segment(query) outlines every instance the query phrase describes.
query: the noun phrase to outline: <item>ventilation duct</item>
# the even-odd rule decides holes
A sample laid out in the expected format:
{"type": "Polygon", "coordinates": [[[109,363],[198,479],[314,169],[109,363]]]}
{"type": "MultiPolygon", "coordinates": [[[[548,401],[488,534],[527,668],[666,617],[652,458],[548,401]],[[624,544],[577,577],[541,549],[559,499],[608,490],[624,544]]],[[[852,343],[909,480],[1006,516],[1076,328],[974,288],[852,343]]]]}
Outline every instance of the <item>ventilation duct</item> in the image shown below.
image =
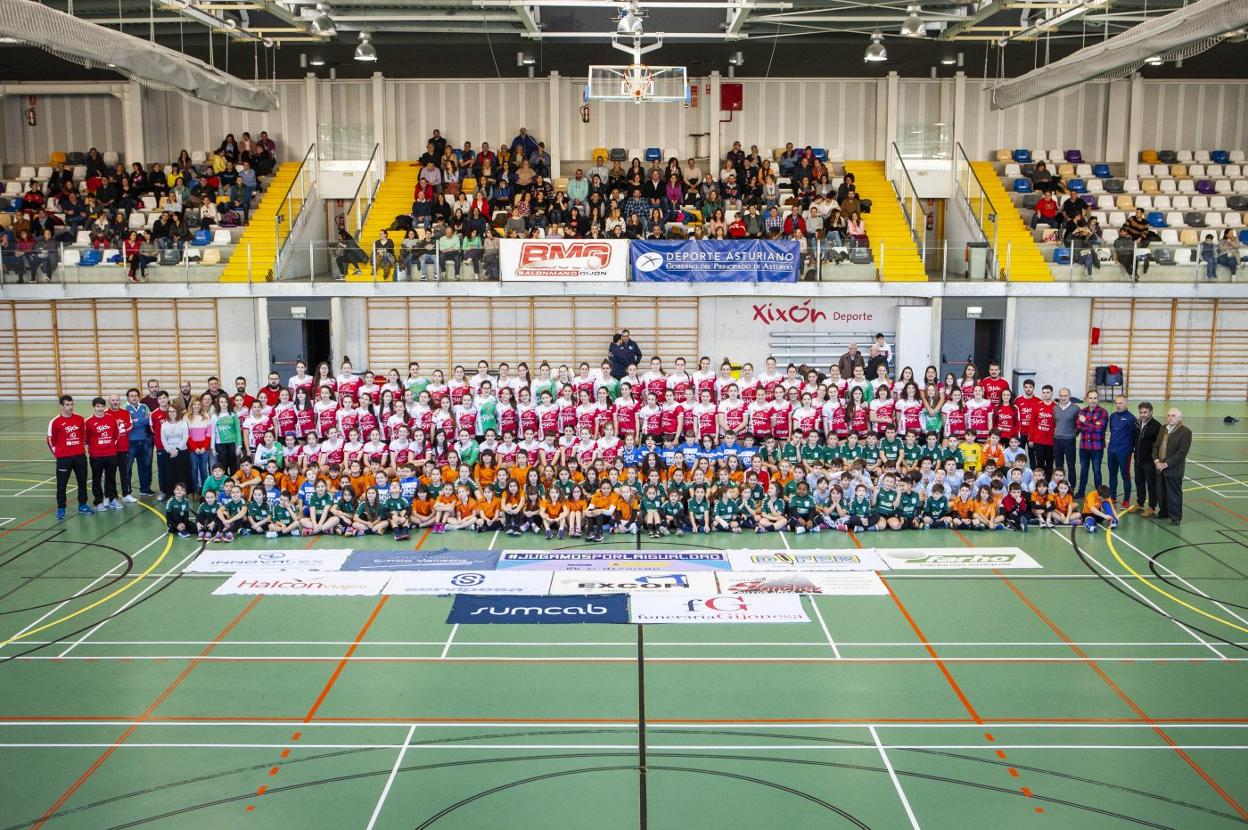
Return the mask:
{"type": "Polygon", "coordinates": [[[272,90],[262,88],[225,73],[199,60],[154,43],[100,26],[29,0],[0,0],[0,35],[36,46],[68,61],[90,68],[115,71],[149,88],[178,92],[197,99],[234,108],[259,111],[270,111],[277,108],[277,98],[272,90]]]}
{"type": "Polygon", "coordinates": [[[992,110],[1004,109],[1057,92],[1069,91],[1089,81],[1122,78],[1133,74],[1150,58],[1159,56],[1165,61],[1189,58],[1210,49],[1248,23],[1248,3],[1243,0],[1199,0],[1167,15],[1151,18],[1120,34],[1014,79],[1007,80],[992,88],[992,110]]]}

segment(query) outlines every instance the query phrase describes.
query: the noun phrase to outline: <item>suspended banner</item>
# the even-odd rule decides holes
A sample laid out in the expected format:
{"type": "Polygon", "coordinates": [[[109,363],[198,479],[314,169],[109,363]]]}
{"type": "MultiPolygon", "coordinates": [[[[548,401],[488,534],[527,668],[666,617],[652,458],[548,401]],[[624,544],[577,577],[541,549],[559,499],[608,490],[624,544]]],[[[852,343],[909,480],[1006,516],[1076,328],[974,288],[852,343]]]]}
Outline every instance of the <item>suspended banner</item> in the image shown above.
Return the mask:
{"type": "Polygon", "coordinates": [[[797,281],[801,265],[800,243],[790,240],[726,240],[690,240],[634,240],[630,246],[633,278],[634,282],[749,282],[792,283],[797,281]]]}
{"type": "Polygon", "coordinates": [[[600,239],[504,239],[499,242],[500,277],[502,281],[543,282],[595,282],[600,281],[623,282],[627,281],[628,259],[628,241],[600,239]]]}

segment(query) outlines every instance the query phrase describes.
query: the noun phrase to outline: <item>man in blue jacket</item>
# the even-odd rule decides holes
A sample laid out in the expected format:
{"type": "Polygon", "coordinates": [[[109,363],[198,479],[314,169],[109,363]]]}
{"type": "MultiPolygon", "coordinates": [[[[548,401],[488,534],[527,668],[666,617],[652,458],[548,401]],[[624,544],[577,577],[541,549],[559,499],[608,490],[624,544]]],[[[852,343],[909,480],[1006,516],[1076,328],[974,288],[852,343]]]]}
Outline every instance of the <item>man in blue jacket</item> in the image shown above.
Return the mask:
{"type": "Polygon", "coordinates": [[[1132,487],[1130,474],[1133,450],[1137,439],[1139,421],[1127,407],[1126,397],[1120,395],[1115,398],[1115,409],[1108,417],[1108,429],[1109,437],[1106,447],[1110,495],[1111,500],[1117,500],[1118,496],[1117,478],[1120,473],[1123,481],[1123,492],[1121,504],[1123,508],[1129,507],[1132,487]]]}
{"type": "Polygon", "coordinates": [[[151,412],[147,404],[142,401],[138,388],[130,388],[127,393],[127,402],[125,408],[130,416],[129,446],[123,476],[123,484],[124,492],[129,493],[133,466],[137,463],[140,495],[153,497],[151,477],[152,439],[150,424],[151,412]]]}

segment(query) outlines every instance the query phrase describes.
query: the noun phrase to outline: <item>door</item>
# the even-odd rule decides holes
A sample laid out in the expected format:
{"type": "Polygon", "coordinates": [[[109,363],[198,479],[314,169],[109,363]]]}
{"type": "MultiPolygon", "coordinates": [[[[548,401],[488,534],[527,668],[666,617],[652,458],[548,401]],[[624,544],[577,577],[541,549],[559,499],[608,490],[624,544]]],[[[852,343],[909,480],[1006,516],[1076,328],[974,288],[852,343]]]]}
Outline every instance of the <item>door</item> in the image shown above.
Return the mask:
{"type": "Polygon", "coordinates": [[[940,369],[942,377],[952,371],[956,377],[962,377],[964,369],[968,362],[973,362],[975,358],[976,332],[976,320],[969,318],[951,318],[942,320],[941,333],[941,358],[940,369]]]}
{"type": "Polygon", "coordinates": [[[1000,360],[1001,356],[1003,321],[996,319],[976,319],[974,333],[974,358],[978,373],[977,377],[986,377],[989,363],[1000,360]]]}
{"type": "Polygon", "coordinates": [[[314,364],[306,360],[307,346],[304,330],[304,320],[288,319],[270,319],[270,359],[271,371],[277,371],[282,379],[295,375],[295,363],[300,360],[307,362],[310,372],[314,364]]]}

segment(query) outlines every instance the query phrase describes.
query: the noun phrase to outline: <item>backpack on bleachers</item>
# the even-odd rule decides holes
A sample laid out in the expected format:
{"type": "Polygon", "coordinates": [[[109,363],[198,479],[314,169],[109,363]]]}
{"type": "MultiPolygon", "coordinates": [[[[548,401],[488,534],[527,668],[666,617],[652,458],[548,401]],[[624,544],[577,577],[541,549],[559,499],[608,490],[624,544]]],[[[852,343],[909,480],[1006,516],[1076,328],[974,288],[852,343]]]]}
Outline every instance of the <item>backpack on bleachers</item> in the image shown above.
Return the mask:
{"type": "Polygon", "coordinates": [[[242,217],[237,211],[230,211],[226,211],[221,215],[218,223],[221,228],[233,228],[242,225],[242,217]]]}
{"type": "Polygon", "coordinates": [[[162,266],[174,266],[181,262],[182,255],[180,250],[176,248],[160,248],[158,255],[158,263],[162,266]]]}
{"type": "Polygon", "coordinates": [[[67,153],[66,158],[66,164],[74,166],[80,165],[84,163],[86,158],[84,153],[76,151],[67,153]]]}
{"type": "Polygon", "coordinates": [[[869,247],[861,246],[863,247],[854,247],[849,249],[849,256],[851,264],[870,264],[872,261],[872,254],[869,247]]]}
{"type": "Polygon", "coordinates": [[[1151,250],[1151,254],[1153,261],[1160,265],[1175,265],[1175,253],[1172,248],[1164,247],[1159,247],[1151,250]]]}
{"type": "Polygon", "coordinates": [[[408,230],[413,229],[413,221],[411,216],[406,214],[401,214],[396,216],[388,230],[393,231],[403,231],[404,233],[408,230]]]}

